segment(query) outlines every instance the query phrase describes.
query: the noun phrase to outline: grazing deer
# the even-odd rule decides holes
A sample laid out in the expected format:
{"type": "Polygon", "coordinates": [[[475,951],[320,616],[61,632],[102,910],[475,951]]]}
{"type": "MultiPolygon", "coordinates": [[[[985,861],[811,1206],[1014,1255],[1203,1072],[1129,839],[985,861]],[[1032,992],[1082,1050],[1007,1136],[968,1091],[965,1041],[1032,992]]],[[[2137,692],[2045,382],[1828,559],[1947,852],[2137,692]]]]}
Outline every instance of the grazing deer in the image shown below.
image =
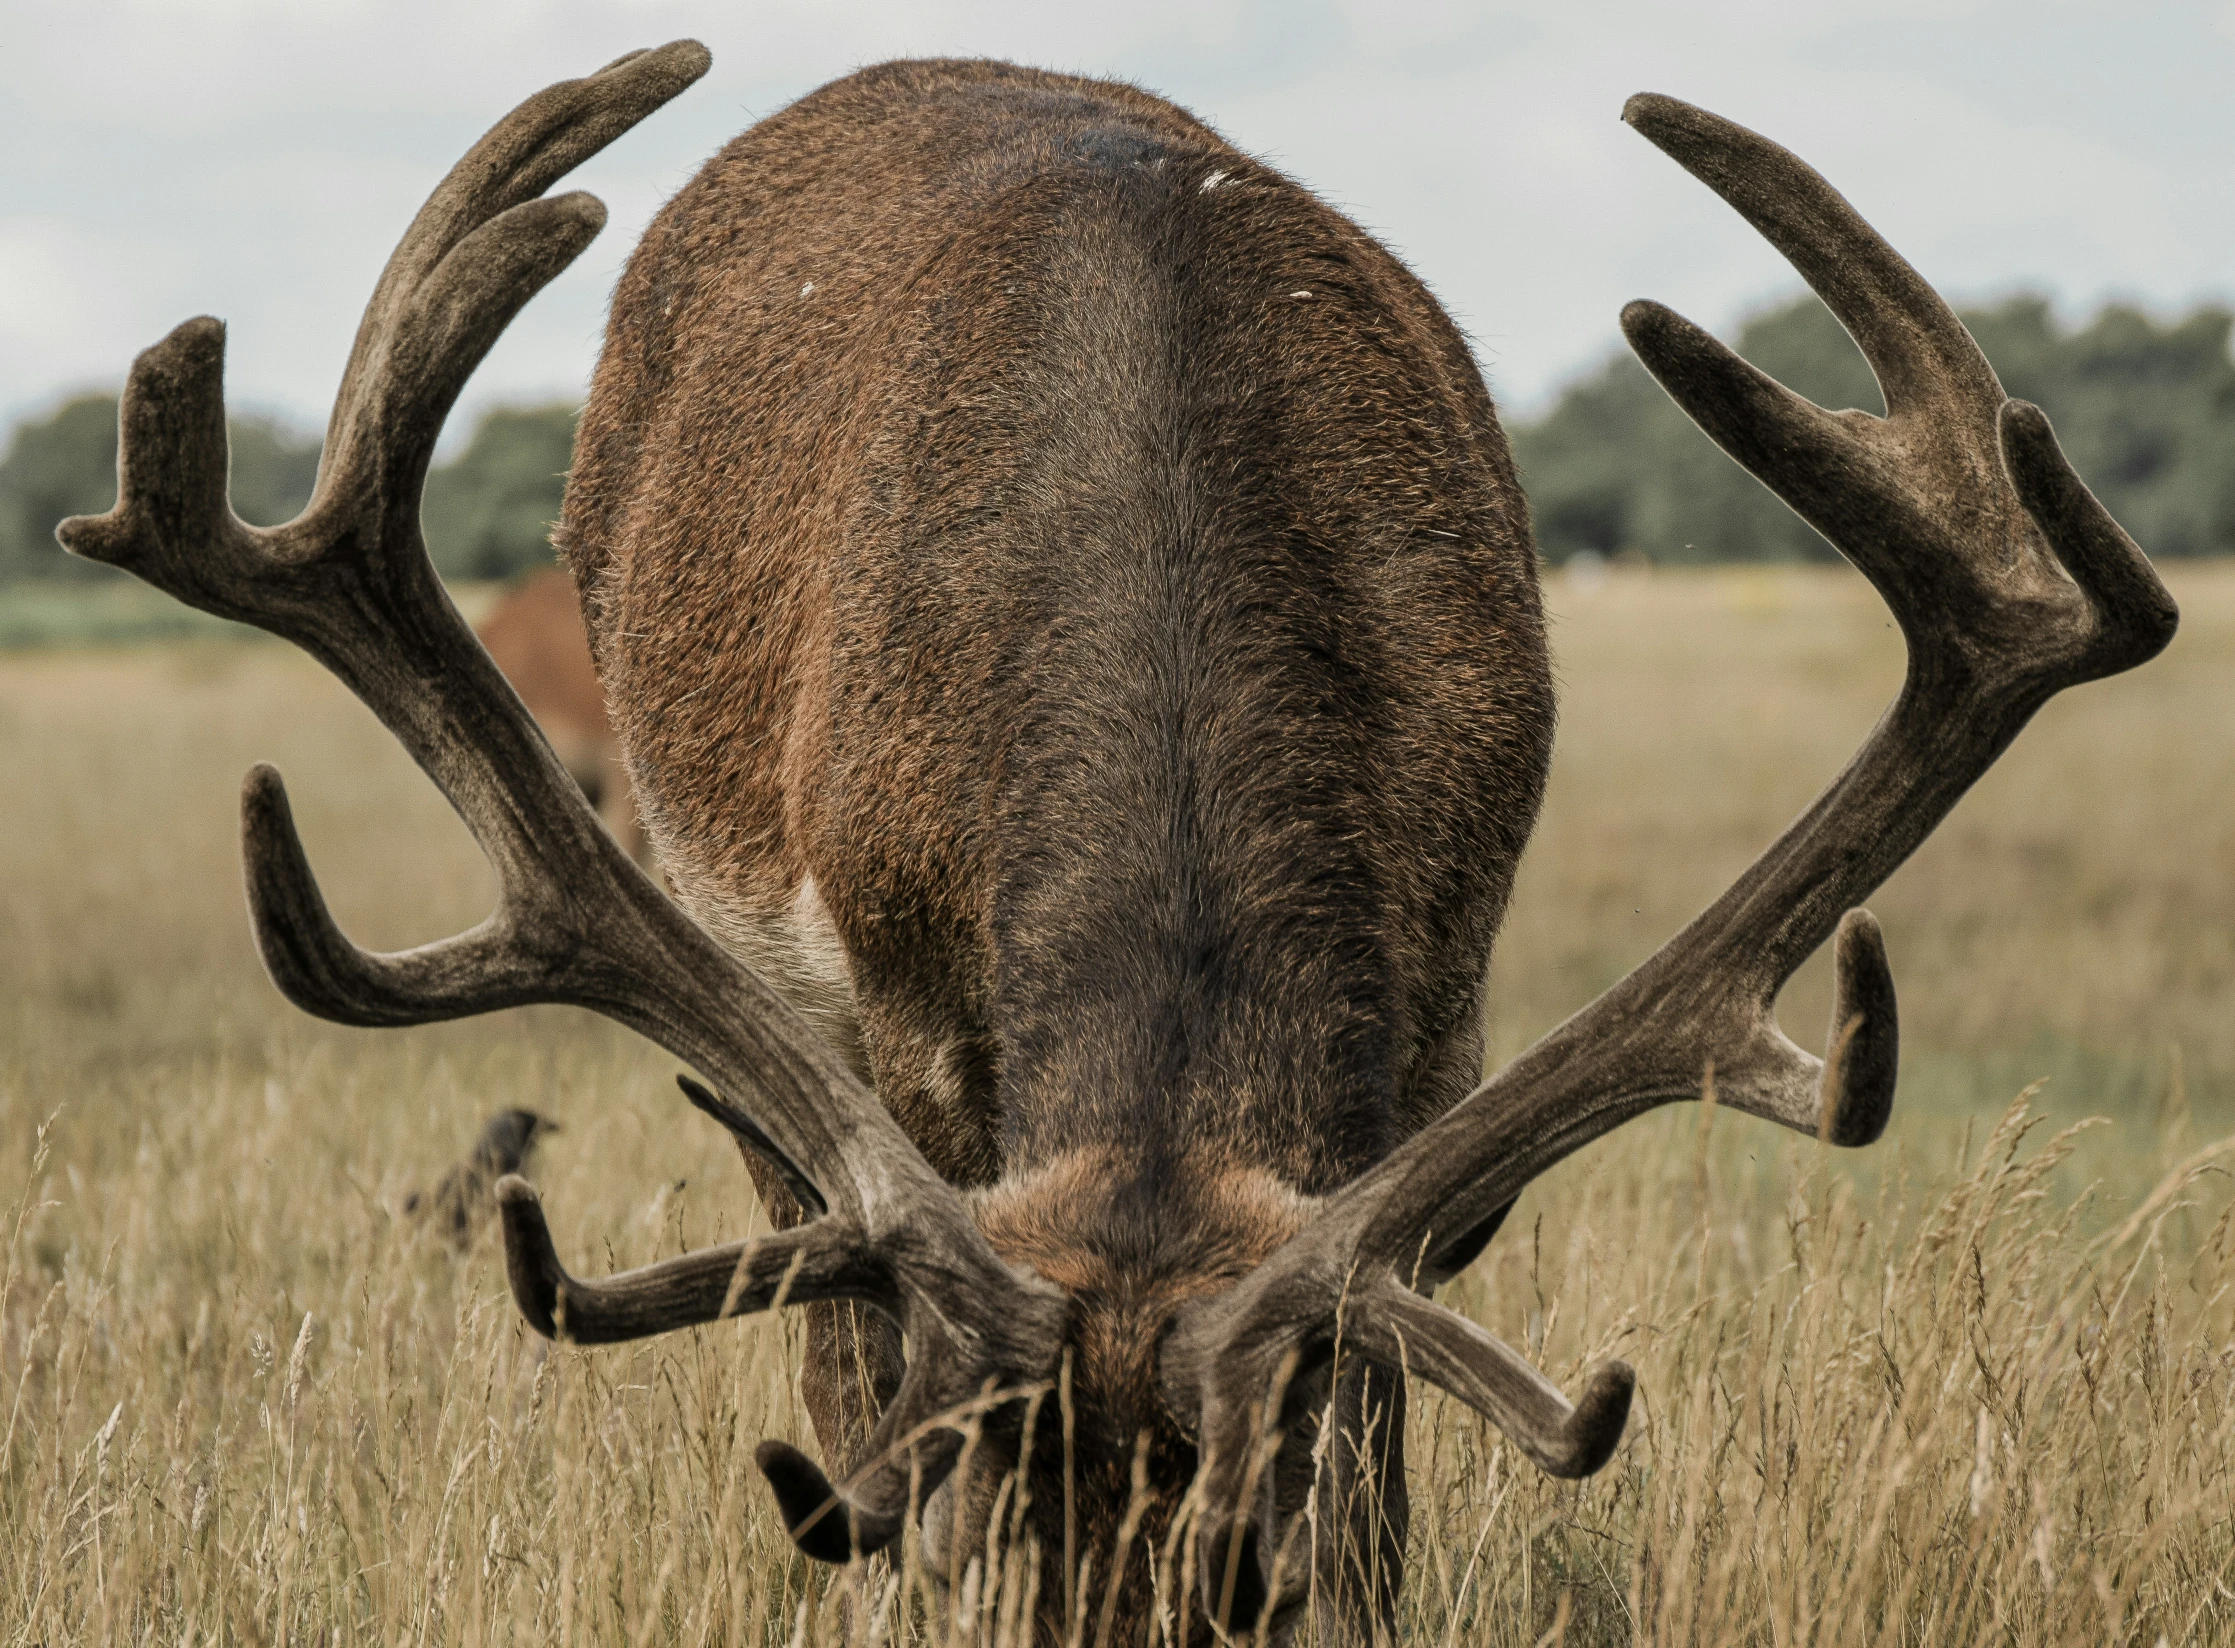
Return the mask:
{"type": "Polygon", "coordinates": [[[1764,138],[1667,97],[1634,98],[1625,119],[1749,218],[1843,318],[1885,387],[1886,418],[1815,408],[1656,304],[1624,311],[1629,341],[1680,405],[1877,584],[1909,641],[1907,680],[1850,764],[1734,886],[1615,988],[1479,1086],[1481,981],[1545,776],[1554,716],[1527,515],[1491,404],[1458,333],[1404,267],[1341,216],[1168,104],[1129,88],[984,63],[895,63],[830,85],[738,138],[662,211],[620,282],[560,534],[674,902],[609,839],[428,568],[414,511],[440,422],[509,318],[599,230],[593,199],[541,191],[704,72],[706,53],[686,41],[531,98],[464,158],[410,227],[370,300],[305,514],[266,532],[228,511],[219,323],[191,320],[137,360],[125,397],[119,507],[63,528],[69,547],[309,648],[372,706],[455,803],[498,872],[499,908],[477,929],[400,955],[358,950],[329,918],[272,769],[255,768],[243,795],[249,894],[266,966],[307,1011],[361,1026],[419,1023],[538,1001],[590,1006],[650,1036],[708,1078],[692,1095],[740,1139],[783,1230],[597,1282],[568,1275],[527,1186],[501,1185],[513,1292],[540,1332],[597,1344],[794,1302],[818,1311],[812,1414],[843,1485],[785,1444],[759,1456],[796,1542],[827,1561],[880,1549],[918,1512],[931,1567],[968,1561],[997,1506],[1064,1571],[1039,1592],[1043,1636],[1142,1624],[1158,1542],[1185,1553],[1176,1629],[1386,1620],[1404,1537],[1401,1371],[1452,1391],[1555,1475],[1597,1470],[1623,1432],[1633,1376],[1617,1362],[1589,1370],[1573,1403],[1506,1345],[1431,1301],[1536,1175],[1634,1115],[1699,1094],[1844,1146],[1877,1138],[1893,1098],[1896,1008],[1877,925],[1855,905],[1903,861],[2053,692],[2151,658],[2177,623],[2165,590],[1933,292],[1816,173],[1764,138]],[[1837,983],[1825,1062],[1786,1040],[1771,1010],[1784,980],[1828,939],[1837,983]]]}
{"type": "Polygon", "coordinates": [[[609,719],[603,687],[598,680],[574,582],[562,569],[543,569],[504,589],[476,627],[476,634],[546,736],[560,760],[622,846],[642,863],[646,849],[625,765],[609,719]]]}

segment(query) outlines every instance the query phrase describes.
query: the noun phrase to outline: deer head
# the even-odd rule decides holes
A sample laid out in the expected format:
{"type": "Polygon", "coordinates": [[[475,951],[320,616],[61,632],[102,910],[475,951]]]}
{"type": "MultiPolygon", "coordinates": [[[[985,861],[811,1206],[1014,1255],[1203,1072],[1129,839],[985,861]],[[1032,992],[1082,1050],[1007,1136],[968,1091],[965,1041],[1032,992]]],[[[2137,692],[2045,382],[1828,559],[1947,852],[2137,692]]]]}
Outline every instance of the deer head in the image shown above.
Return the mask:
{"type": "MultiPolygon", "coordinates": [[[[1066,1403],[1077,1297],[987,1234],[1002,1218],[999,1192],[968,1198],[934,1172],[874,1095],[777,994],[683,913],[608,836],[434,576],[416,508],[438,432],[463,383],[512,316],[600,230],[598,202],[545,188],[701,76],[708,54],[681,41],[541,92],[504,119],[446,177],[406,233],[374,290],[334,409],[315,495],[298,520],[266,531],[242,524],[228,507],[220,324],[193,319],[136,360],[124,398],[118,506],[61,528],[71,551],[130,570],[195,607],[266,628],[309,650],[373,709],[454,804],[496,869],[499,906],[471,932],[397,955],[363,952],[331,920],[270,767],[249,773],[243,800],[248,895],[261,952],[277,985],[304,1010],[351,1025],[411,1025],[543,1001],[589,1007],[649,1036],[707,1078],[685,1088],[809,1212],[798,1227],[592,1282],[562,1268],[534,1192],[516,1177],[499,1184],[512,1292],[538,1332],[593,1345],[806,1301],[849,1300],[892,1318],[906,1335],[906,1369],[854,1475],[839,1486],[794,1447],[765,1443],[759,1458],[799,1548],[831,1562],[884,1547],[954,1470],[964,1442],[998,1415],[1016,1460],[1066,1403]]],[[[1359,1178],[1320,1199],[1295,1198],[1270,1254],[1175,1294],[1144,1340],[1150,1389],[1176,1443],[1157,1459],[1104,1446],[1096,1493],[1138,1506],[1147,1476],[1183,1478],[1206,1612],[1235,1624],[1270,1605],[1266,1479],[1286,1391],[1337,1351],[1441,1385],[1490,1420],[1546,1472],[1575,1478],[1599,1469],[1622,1436],[1633,1377],[1619,1362],[1592,1369],[1573,1402],[1496,1338],[1418,1291],[1454,1271],[1533,1177],[1627,1119],[1712,1086],[1723,1103],[1846,1147],[1877,1139],[1891,1110],[1897,1042],[1894,992],[1876,923],[1856,905],[1906,858],[2051,694],[2146,661],[2171,639],[2177,613],[2144,559],[2068,468],[2040,411],[2009,399],[1966,331],[1927,285],[1814,171],[1768,140],[1678,101],[1641,95],[1624,118],[1748,217],[1840,315],[1884,385],[1887,416],[1825,412],[1768,379],[1688,322],[1649,302],[1623,312],[1629,341],[1677,402],[1873,580],[1907,636],[1910,668],[1898,698],[1831,786],[1723,896],[1628,977],[1359,1178]],[[1837,995],[1823,1061],[1788,1041],[1772,1012],[1785,980],[1831,938],[1837,995]]]]}

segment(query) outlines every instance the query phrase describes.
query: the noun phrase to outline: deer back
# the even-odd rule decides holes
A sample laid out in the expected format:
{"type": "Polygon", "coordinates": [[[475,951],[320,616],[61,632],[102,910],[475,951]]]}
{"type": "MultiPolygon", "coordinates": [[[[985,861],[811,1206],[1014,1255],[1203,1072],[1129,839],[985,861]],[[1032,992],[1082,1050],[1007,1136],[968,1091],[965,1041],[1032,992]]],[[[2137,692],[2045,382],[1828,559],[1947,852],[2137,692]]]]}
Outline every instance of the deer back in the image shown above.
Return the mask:
{"type": "Polygon", "coordinates": [[[1304,1192],[1342,1182],[1462,1094],[1479,1073],[1478,994],[1492,938],[1542,787],[1553,715],[1526,514],[1492,407],[1460,336],[1423,288],[1366,234],[1175,107],[1133,89],[984,63],[917,62],[870,69],[812,95],[732,142],[659,215],[621,282],[571,476],[562,535],[662,864],[691,910],[838,1030],[941,1173],[969,1185],[1112,1155],[1120,1182],[1263,1169],[1304,1192]]]}

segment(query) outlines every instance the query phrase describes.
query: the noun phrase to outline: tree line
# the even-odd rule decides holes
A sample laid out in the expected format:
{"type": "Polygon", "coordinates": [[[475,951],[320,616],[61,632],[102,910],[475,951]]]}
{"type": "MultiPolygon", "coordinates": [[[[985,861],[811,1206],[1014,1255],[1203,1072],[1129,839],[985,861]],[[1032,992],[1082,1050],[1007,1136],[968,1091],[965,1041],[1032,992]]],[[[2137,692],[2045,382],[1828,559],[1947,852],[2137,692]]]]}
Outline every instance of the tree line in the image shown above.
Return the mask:
{"type": "MultiPolygon", "coordinates": [[[[2115,304],[2079,328],[2061,328],[2045,298],[2024,296],[1962,314],[2011,394],[2042,405],[2083,477],[2152,556],[2192,556],[2235,552],[2235,313],[2209,306],[2168,324],[2115,304]]],[[[1835,552],[1693,426],[1633,359],[1624,354],[1568,389],[1544,419],[1514,425],[1511,436],[1546,557],[1641,555],[1660,563],[1830,560],[1835,552]]],[[[423,507],[425,534],[437,568],[450,578],[507,578],[551,562],[548,528],[557,519],[577,411],[569,405],[494,408],[481,418],[462,451],[430,472],[423,507]]],[[[0,462],[0,580],[105,576],[107,570],[64,556],[52,536],[63,516],[107,510],[115,500],[116,399],[88,394],[16,429],[0,462]]],[[[1741,328],[1734,346],[1763,370],[1825,407],[1884,410],[1871,371],[1834,317],[1811,294],[1759,315],[1741,328]]],[[[289,520],[309,498],[320,442],[267,419],[240,417],[231,422],[233,506],[252,524],[289,520]]]]}
{"type": "MultiPolygon", "coordinates": [[[[2079,473],[2146,551],[2159,558],[2235,552],[2235,364],[2228,347],[2235,314],[2213,306],[2164,324],[2129,306],[2111,305],[2078,329],[2060,328],[2045,298],[2023,296],[1961,314],[2010,395],[2042,406],[2079,473]]],[[[1625,354],[1569,389],[1543,420],[1514,427],[1512,441],[1543,552],[1555,563],[1581,552],[1642,555],[1658,563],[1834,560],[1835,552],[1693,425],[1634,359],[1625,354]]],[[[1872,373],[1840,324],[1812,293],[1762,314],[1742,327],[1734,345],[1746,359],[1826,409],[1885,410],[1872,373]]]]}
{"type": "MultiPolygon", "coordinates": [[[[564,475],[570,462],[576,410],[572,405],[496,408],[481,416],[464,448],[429,473],[422,505],[423,528],[434,563],[447,579],[502,579],[553,563],[548,533],[559,514],[564,475]]],[[[90,394],[71,399],[47,417],[19,424],[0,463],[0,581],[117,577],[110,569],[65,555],[53,538],[54,525],[68,515],[104,512],[116,498],[117,402],[112,395],[90,394]]],[[[237,416],[230,420],[232,507],[250,524],[275,525],[298,514],[312,493],[321,441],[269,419],[237,416]]]]}

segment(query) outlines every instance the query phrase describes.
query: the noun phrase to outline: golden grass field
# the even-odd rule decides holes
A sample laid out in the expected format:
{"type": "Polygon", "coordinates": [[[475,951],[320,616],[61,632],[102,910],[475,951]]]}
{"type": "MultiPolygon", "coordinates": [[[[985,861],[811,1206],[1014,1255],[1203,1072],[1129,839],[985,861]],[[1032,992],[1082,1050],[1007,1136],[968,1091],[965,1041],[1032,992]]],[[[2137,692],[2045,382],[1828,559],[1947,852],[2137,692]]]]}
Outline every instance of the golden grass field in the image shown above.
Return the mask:
{"type": "MultiPolygon", "coordinates": [[[[750,1458],[761,1435],[802,1436],[793,1327],[758,1318],[624,1348],[545,1350],[512,1311],[493,1230],[458,1256],[399,1210],[462,1152],[491,1108],[526,1103],[564,1122],[534,1168],[569,1262],[595,1273],[736,1234],[755,1209],[731,1145],[675,1094],[671,1059],[594,1019],[553,1009],[407,1033],[342,1030],[296,1014],[260,975],[239,894],[234,795],[251,760],[278,762],[339,918],[360,941],[399,946],[477,919],[490,887],[464,832],[373,722],[306,661],[275,645],[214,640],[0,658],[0,1499],[0,1643],[748,1643],[1012,1638],[1022,1563],[933,1619],[911,1572],[827,1581],[792,1555],[750,1458]]],[[[1535,1186],[1456,1300],[1564,1380],[1609,1353],[1636,1365],[1641,1397],[1614,1463],[1582,1486],[1546,1481],[1465,1410],[1425,1393],[1411,1412],[1415,1521],[1404,1625],[1418,1643],[2235,1643],[2235,568],[2171,568],[2185,627],[2165,659],[2056,701],[1917,859],[1875,899],[1904,996],[1904,1090],[1887,1140],[1848,1154],[1694,1106],[1633,1125],[1535,1186]]],[[[1844,571],[1756,570],[1552,583],[1564,715],[1552,792],[1497,963],[1493,1050],[1505,1057],[1639,960],[1741,867],[1844,760],[1898,680],[1900,646],[1868,588],[1844,571]]],[[[1786,996],[1786,1023],[1816,1046],[1828,988],[1816,962],[1786,996]]]]}

